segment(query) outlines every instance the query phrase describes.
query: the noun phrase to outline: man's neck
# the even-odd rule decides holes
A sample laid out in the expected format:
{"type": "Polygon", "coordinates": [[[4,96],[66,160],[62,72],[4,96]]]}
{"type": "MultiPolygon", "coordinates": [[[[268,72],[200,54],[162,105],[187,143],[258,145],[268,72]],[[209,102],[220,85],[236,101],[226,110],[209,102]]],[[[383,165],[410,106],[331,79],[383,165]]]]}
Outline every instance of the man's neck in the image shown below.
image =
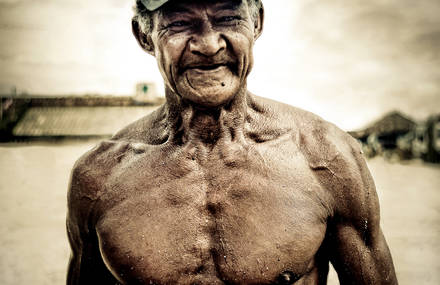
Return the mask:
{"type": "Polygon", "coordinates": [[[231,142],[244,140],[243,130],[246,116],[247,106],[247,90],[245,85],[231,101],[224,105],[216,107],[206,107],[200,106],[182,99],[170,89],[166,87],[166,95],[168,110],[168,131],[171,140],[179,144],[186,144],[188,141],[195,145],[203,145],[210,148],[214,147],[218,142],[231,142]]]}

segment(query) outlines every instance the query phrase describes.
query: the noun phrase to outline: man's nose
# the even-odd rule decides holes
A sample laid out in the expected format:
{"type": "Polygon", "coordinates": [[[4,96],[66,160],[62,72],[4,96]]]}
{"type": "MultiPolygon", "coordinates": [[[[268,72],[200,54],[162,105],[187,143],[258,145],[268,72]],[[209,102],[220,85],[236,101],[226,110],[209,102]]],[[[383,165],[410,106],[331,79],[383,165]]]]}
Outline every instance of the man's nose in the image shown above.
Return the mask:
{"type": "Polygon", "coordinates": [[[204,29],[192,37],[189,44],[189,48],[192,53],[200,54],[206,56],[213,56],[217,54],[222,50],[226,49],[226,42],[221,33],[211,28],[213,27],[204,27],[204,29]]]}

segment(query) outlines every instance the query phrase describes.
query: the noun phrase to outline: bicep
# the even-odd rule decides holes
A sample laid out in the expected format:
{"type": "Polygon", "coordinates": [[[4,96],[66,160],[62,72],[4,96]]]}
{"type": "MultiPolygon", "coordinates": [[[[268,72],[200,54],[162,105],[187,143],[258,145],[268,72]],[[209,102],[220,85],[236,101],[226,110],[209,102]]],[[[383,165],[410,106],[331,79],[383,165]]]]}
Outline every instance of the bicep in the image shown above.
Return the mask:
{"type": "Polygon", "coordinates": [[[70,224],[68,220],[67,225],[67,229],[69,241],[71,248],[71,254],[68,267],[67,278],[67,284],[119,284],[112,274],[108,270],[104,263],[100,253],[99,246],[96,235],[88,236],[82,236],[79,232],[74,229],[75,225],[70,224]]]}
{"type": "Polygon", "coordinates": [[[329,195],[329,214],[327,228],[326,239],[323,245],[326,253],[337,271],[341,284],[397,284],[391,257],[380,227],[380,220],[379,205],[374,183],[361,152],[360,145],[349,135],[330,124],[317,122],[313,132],[308,133],[312,135],[302,137],[303,152],[306,156],[315,176],[329,195]]]}
{"type": "Polygon", "coordinates": [[[337,272],[341,284],[397,284],[391,256],[384,237],[380,228],[374,233],[361,234],[355,227],[348,225],[340,225],[335,228],[333,233],[331,234],[330,245],[331,250],[330,255],[330,260],[337,272]]]}
{"type": "Polygon", "coordinates": [[[98,240],[92,220],[94,220],[93,215],[93,210],[96,199],[91,199],[89,194],[85,188],[92,184],[82,182],[79,170],[73,169],[71,181],[68,194],[68,209],[66,222],[66,226],[68,239],[71,249],[71,253],[68,268],[66,284],[118,284],[117,281],[108,270],[104,263],[100,253],[98,240]]]}
{"type": "Polygon", "coordinates": [[[80,284],[85,283],[81,281],[85,276],[85,272],[89,266],[88,266],[86,262],[83,262],[83,259],[88,260],[90,255],[90,252],[88,242],[83,236],[82,238],[78,229],[78,225],[72,221],[71,217],[68,217],[66,225],[68,238],[71,249],[71,252],[68,266],[67,279],[67,284],[71,285],[76,284],[80,284]]]}
{"type": "Polygon", "coordinates": [[[338,274],[341,284],[397,284],[392,259],[386,242],[380,226],[380,214],[379,203],[374,183],[364,160],[359,153],[354,155],[356,163],[352,165],[355,171],[351,172],[351,178],[344,189],[337,198],[338,202],[334,216],[329,225],[329,230],[331,254],[330,259],[338,274]]]}

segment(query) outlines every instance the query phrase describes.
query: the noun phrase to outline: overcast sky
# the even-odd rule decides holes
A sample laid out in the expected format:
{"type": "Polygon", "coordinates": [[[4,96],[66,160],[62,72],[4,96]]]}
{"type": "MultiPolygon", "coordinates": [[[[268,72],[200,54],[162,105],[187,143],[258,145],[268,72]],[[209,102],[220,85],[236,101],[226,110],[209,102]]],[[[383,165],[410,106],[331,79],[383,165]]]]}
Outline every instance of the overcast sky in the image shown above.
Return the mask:
{"type": "MultiPolygon", "coordinates": [[[[429,113],[440,112],[440,1],[436,0],[263,0],[266,8],[265,30],[262,37],[257,41],[255,54],[256,64],[249,80],[249,89],[257,94],[310,110],[348,130],[358,128],[390,110],[399,109],[417,119],[424,119],[429,113]]],[[[14,85],[20,93],[24,91],[33,94],[70,94],[95,93],[120,95],[133,93],[137,81],[155,81],[162,91],[161,79],[154,59],[140,50],[131,34],[130,21],[134,0],[0,0],[0,93],[9,93],[14,85]]]]}

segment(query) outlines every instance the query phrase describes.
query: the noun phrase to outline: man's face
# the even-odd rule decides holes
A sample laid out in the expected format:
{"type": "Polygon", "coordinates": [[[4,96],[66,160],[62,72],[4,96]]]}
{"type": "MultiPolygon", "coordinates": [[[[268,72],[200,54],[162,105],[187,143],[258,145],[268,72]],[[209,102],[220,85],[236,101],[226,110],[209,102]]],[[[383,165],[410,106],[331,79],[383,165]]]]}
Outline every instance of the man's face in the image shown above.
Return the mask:
{"type": "Polygon", "coordinates": [[[151,35],[154,51],[160,71],[168,87],[184,99],[203,106],[213,107],[221,105],[231,100],[241,88],[245,87],[246,78],[252,68],[253,62],[252,50],[254,41],[257,36],[254,22],[251,17],[247,1],[220,0],[216,1],[197,1],[186,0],[182,1],[171,1],[154,14],[153,21],[154,25],[151,35]]]}

